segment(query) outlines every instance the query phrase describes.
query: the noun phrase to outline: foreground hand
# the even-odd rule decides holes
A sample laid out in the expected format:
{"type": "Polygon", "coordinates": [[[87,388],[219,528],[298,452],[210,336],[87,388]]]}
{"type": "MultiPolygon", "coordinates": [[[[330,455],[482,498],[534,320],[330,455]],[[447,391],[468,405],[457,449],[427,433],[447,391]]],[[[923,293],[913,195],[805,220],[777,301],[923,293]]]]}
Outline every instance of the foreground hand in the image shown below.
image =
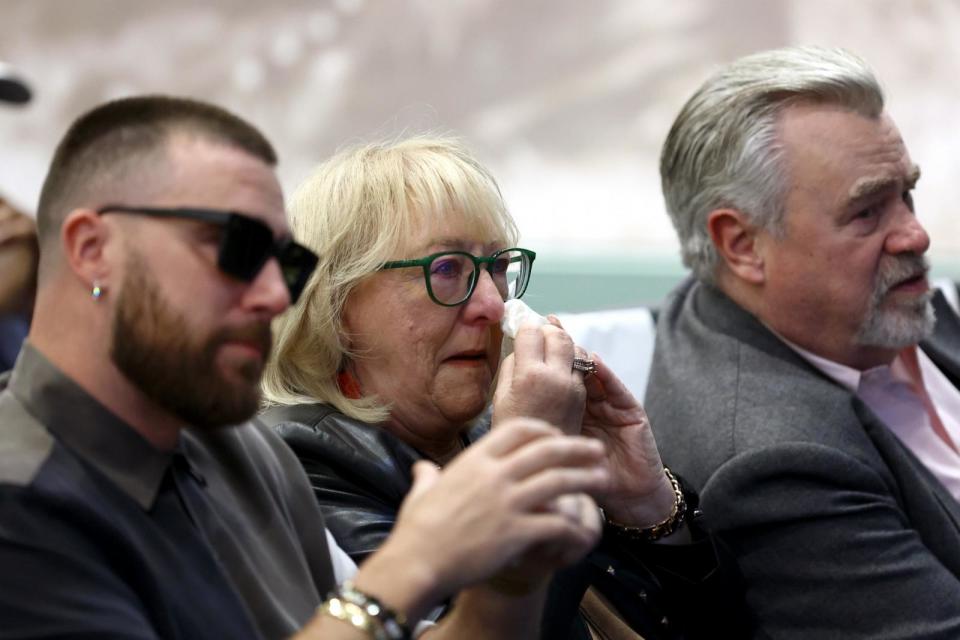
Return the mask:
{"type": "MultiPolygon", "coordinates": [[[[494,576],[487,582],[488,586],[507,595],[522,595],[546,583],[556,569],[571,565],[584,557],[594,547],[595,541],[586,539],[580,545],[566,541],[562,543],[552,542],[536,544],[507,567],[494,576]]],[[[562,515],[578,526],[594,532],[598,538],[602,530],[602,523],[596,503],[587,494],[570,494],[559,497],[549,508],[551,512],[562,515]]]]}
{"type": "Polygon", "coordinates": [[[441,471],[430,463],[418,462],[414,469],[414,485],[401,507],[394,530],[381,549],[364,564],[356,581],[358,589],[371,573],[391,573],[396,583],[398,570],[421,575],[423,593],[412,603],[395,602],[396,606],[416,608],[435,604],[466,586],[477,583],[511,565],[538,544],[553,550],[554,561],[562,563],[579,557],[594,545],[600,533],[596,522],[585,516],[571,517],[569,509],[557,508],[557,500],[568,494],[602,492],[609,483],[602,444],[588,438],[564,436],[555,428],[536,420],[511,420],[467,449],[441,471]]]}
{"type": "Polygon", "coordinates": [[[638,527],[651,526],[669,517],[672,513],[675,499],[673,489],[666,475],[646,413],[624,384],[604,362],[594,355],[597,372],[586,377],[587,402],[582,427],[582,434],[603,442],[607,450],[611,481],[610,489],[599,500],[609,517],[621,524],[638,527]]]}
{"type": "Polygon", "coordinates": [[[568,434],[579,434],[586,394],[582,375],[571,368],[575,351],[572,339],[563,329],[552,325],[537,326],[523,325],[514,340],[514,352],[501,363],[493,403],[492,424],[495,430],[499,423],[510,417],[533,417],[549,422],[568,434]]]}

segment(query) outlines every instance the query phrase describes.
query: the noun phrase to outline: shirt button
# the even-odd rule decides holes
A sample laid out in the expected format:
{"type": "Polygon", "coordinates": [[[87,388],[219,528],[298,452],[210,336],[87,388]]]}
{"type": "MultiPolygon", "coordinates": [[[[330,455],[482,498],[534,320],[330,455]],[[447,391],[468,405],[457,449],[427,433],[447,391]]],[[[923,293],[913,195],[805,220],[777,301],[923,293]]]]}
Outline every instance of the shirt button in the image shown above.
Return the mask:
{"type": "Polygon", "coordinates": [[[665,627],[669,625],[669,621],[667,617],[663,616],[660,621],[660,624],[665,627]]]}
{"type": "Polygon", "coordinates": [[[642,602],[646,602],[648,598],[648,594],[645,590],[641,590],[638,594],[638,596],[642,602]]]}
{"type": "Polygon", "coordinates": [[[606,570],[606,572],[612,576],[616,576],[616,572],[615,568],[611,565],[609,565],[606,570]]]}

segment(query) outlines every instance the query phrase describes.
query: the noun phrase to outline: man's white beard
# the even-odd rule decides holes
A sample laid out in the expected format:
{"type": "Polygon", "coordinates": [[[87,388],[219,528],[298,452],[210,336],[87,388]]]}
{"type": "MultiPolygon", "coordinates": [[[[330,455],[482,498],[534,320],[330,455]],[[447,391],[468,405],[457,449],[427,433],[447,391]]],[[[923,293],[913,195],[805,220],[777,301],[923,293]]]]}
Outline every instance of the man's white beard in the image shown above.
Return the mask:
{"type": "Polygon", "coordinates": [[[923,274],[929,269],[927,262],[923,256],[912,254],[898,257],[885,256],[882,260],[879,272],[875,282],[867,313],[855,338],[856,344],[894,349],[899,349],[916,344],[931,335],[935,326],[936,318],[932,303],[933,291],[928,291],[914,300],[887,308],[881,307],[890,288],[908,278],[923,274]]]}

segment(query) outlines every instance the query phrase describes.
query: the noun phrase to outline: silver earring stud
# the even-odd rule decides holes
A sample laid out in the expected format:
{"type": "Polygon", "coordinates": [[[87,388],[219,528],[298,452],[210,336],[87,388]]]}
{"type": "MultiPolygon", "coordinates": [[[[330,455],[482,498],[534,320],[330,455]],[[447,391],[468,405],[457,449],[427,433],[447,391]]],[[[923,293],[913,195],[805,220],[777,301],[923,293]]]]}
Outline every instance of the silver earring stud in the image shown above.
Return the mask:
{"type": "Polygon", "coordinates": [[[95,281],[93,284],[91,292],[91,296],[95,301],[100,299],[103,294],[103,288],[95,281]]]}

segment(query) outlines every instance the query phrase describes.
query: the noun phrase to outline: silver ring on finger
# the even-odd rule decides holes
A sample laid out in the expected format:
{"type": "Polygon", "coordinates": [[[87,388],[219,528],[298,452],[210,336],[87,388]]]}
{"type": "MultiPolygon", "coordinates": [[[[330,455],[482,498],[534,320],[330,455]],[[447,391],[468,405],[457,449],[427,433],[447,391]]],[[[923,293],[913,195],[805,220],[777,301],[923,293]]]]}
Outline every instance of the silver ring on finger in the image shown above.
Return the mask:
{"type": "Polygon", "coordinates": [[[584,376],[597,373],[597,368],[596,364],[593,360],[586,358],[574,357],[572,363],[572,369],[584,373],[584,376]]]}

